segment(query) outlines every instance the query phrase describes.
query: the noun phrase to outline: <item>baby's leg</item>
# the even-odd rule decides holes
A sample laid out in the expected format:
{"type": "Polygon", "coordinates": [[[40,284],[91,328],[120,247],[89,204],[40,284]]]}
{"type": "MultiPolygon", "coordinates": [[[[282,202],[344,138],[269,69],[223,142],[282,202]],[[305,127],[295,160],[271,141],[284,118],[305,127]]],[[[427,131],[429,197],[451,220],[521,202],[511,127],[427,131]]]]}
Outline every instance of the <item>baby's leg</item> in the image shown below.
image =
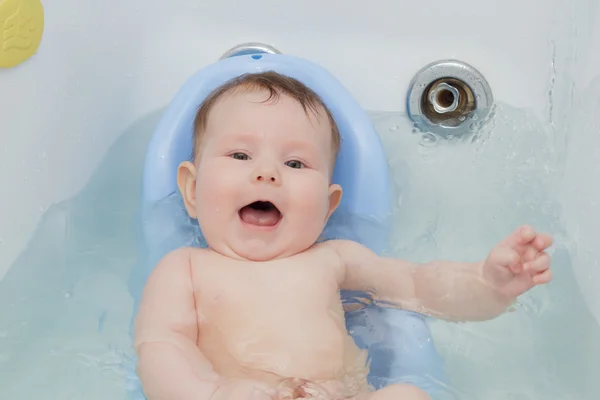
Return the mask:
{"type": "Polygon", "coordinates": [[[431,400],[431,397],[426,393],[417,387],[409,384],[393,384],[377,391],[371,394],[368,398],[368,400],[431,400]]]}

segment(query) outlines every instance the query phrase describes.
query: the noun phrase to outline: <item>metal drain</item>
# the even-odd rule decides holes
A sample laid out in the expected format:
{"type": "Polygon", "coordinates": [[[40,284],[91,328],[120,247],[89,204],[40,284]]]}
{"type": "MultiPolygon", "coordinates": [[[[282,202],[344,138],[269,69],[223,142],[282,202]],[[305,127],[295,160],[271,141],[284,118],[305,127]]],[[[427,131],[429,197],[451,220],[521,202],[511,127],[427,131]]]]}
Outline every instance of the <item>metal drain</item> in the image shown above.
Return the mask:
{"type": "Polygon", "coordinates": [[[249,42],[247,43],[240,44],[230,49],[223,54],[220,59],[221,60],[232,57],[237,56],[255,54],[281,54],[281,52],[273,47],[269,45],[261,43],[255,42],[249,42]]]}
{"type": "Polygon", "coordinates": [[[431,132],[446,138],[457,137],[474,132],[488,118],[493,106],[493,96],[489,85],[481,73],[471,66],[463,62],[455,60],[442,60],[430,64],[421,69],[411,81],[407,96],[407,111],[416,128],[423,132],[431,132]]]}

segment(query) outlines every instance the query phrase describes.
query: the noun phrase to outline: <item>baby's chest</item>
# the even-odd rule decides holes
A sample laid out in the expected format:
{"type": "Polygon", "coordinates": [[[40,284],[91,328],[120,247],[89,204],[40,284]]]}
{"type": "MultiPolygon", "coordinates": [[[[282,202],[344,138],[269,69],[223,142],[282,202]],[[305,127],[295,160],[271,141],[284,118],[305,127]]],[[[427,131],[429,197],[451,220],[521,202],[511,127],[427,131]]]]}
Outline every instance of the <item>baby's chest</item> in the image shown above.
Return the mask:
{"type": "Polygon", "coordinates": [[[227,266],[220,268],[200,268],[194,278],[195,282],[197,306],[201,309],[204,315],[212,320],[233,317],[238,321],[283,317],[290,314],[299,315],[313,313],[336,306],[339,302],[339,293],[335,270],[325,267],[320,269],[313,266],[302,268],[284,265],[279,267],[276,265],[245,268],[241,266],[227,266]]]}

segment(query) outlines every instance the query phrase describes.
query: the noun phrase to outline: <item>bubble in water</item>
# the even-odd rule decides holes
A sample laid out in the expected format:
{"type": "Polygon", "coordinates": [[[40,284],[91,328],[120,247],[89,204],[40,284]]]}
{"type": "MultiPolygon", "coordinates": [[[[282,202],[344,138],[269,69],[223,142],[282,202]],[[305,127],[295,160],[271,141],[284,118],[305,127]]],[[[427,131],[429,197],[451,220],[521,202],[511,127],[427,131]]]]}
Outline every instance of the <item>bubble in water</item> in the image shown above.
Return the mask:
{"type": "Polygon", "coordinates": [[[421,131],[421,130],[417,124],[415,123],[413,123],[412,125],[413,129],[412,127],[412,133],[420,133],[421,131]]]}
{"type": "Polygon", "coordinates": [[[427,132],[429,133],[424,133],[421,138],[420,145],[426,147],[430,147],[435,146],[437,142],[437,138],[434,134],[427,132]]]}

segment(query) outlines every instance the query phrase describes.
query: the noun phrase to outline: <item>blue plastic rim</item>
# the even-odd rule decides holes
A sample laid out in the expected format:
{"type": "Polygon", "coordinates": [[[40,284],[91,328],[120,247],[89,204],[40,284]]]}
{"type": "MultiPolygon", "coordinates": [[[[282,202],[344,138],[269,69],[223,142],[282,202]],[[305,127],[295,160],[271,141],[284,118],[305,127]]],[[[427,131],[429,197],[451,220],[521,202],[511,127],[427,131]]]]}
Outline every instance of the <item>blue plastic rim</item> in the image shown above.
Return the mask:
{"type": "MultiPolygon", "coordinates": [[[[348,224],[333,215],[328,237],[358,238],[360,242],[378,252],[387,242],[391,208],[391,187],[388,167],[381,141],[368,116],[352,96],[333,75],[318,65],[306,60],[287,55],[255,52],[251,54],[242,54],[223,59],[200,70],[184,84],[168,106],[156,129],[149,146],[144,168],[142,198],[144,205],[156,204],[178,191],[176,180],[178,166],[183,161],[191,159],[193,123],[198,107],[213,90],[229,80],[243,74],[273,71],[298,79],[318,94],[331,112],[340,130],[341,143],[333,178],[343,189],[343,198],[339,209],[341,213],[376,222],[385,229],[371,229],[363,223],[348,224]]],[[[372,384],[377,387],[393,382],[408,382],[416,384],[433,395],[432,381],[444,381],[441,360],[432,342],[426,319],[422,316],[399,310],[386,310],[372,308],[347,316],[348,327],[370,324],[384,339],[375,345],[368,334],[363,335],[356,328],[354,337],[359,344],[369,349],[372,370],[379,376],[386,376],[385,382],[372,384]]],[[[164,247],[165,219],[152,226],[145,226],[145,231],[154,233],[145,235],[147,248],[164,247]]],[[[130,287],[141,288],[153,265],[138,266],[130,278],[130,287]]],[[[168,237],[190,235],[189,231],[176,232],[177,227],[168,237]]],[[[139,301],[139,290],[131,290],[135,303],[139,301]]],[[[172,214],[168,211],[166,217],[172,214]]]]}

